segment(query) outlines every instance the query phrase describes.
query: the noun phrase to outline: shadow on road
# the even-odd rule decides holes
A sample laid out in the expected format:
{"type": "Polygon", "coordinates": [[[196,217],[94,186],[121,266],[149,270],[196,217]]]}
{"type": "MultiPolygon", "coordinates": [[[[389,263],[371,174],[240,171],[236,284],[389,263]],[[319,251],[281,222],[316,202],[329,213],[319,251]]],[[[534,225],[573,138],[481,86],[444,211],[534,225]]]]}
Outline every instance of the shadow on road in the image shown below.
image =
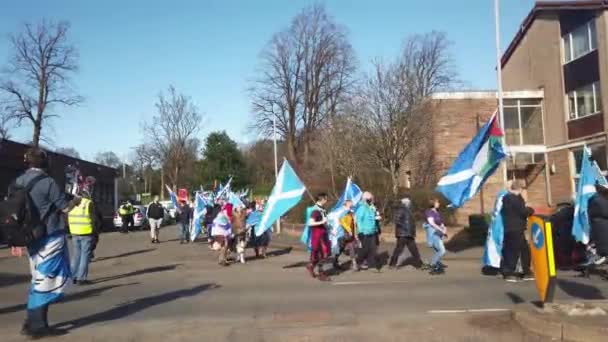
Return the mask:
{"type": "Polygon", "coordinates": [[[93,263],[95,262],[109,260],[114,259],[131,256],[141,254],[147,253],[156,250],[156,248],[148,248],[150,249],[145,249],[128,252],[112,256],[107,257],[103,257],[97,258],[92,261],[93,263]]]}
{"type": "Polygon", "coordinates": [[[521,296],[516,294],[512,292],[505,292],[506,296],[515,304],[520,304],[525,302],[525,301],[521,296]]]}
{"type": "Polygon", "coordinates": [[[58,327],[73,329],[81,328],[92,324],[110,321],[118,320],[155,306],[160,305],[180,299],[195,296],[207,290],[219,288],[220,286],[216,284],[206,284],[195,287],[169,292],[159,295],[141,298],[121,304],[111,309],[73,320],[61,323],[56,325],[58,327]]]}
{"type": "Polygon", "coordinates": [[[26,283],[30,281],[31,279],[31,275],[27,274],[4,273],[0,273],[0,288],[14,285],[22,283],[26,283]]]}
{"type": "Polygon", "coordinates": [[[119,275],[105,277],[92,281],[96,284],[131,277],[146,274],[162,272],[175,270],[175,269],[183,264],[172,264],[170,265],[158,266],[144,269],[131,272],[119,275]]]}
{"type": "MultiPolygon", "coordinates": [[[[60,303],[70,302],[87,298],[97,296],[104,292],[117,288],[135,285],[141,284],[138,282],[124,284],[112,285],[96,288],[91,289],[67,295],[60,303]]],[[[20,305],[9,306],[11,307],[0,308],[0,315],[12,313],[26,310],[26,304],[18,304],[20,305]]]]}
{"type": "Polygon", "coordinates": [[[311,262],[307,261],[300,261],[302,262],[297,262],[293,264],[288,264],[290,265],[283,266],[283,269],[300,268],[305,267],[311,262]]]}
{"type": "Polygon", "coordinates": [[[560,289],[567,293],[569,296],[581,299],[587,300],[591,300],[606,299],[601,290],[594,286],[571,281],[563,279],[558,279],[557,283],[560,289]]]}

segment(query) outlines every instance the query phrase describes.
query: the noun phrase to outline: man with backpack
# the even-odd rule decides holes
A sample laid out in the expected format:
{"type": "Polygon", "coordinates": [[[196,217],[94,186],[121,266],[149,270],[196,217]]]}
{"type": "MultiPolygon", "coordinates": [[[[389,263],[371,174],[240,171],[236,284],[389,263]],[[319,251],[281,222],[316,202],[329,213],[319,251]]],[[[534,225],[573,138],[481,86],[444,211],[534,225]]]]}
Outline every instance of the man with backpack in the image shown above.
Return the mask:
{"type": "Polygon", "coordinates": [[[69,200],[54,180],[45,173],[48,166],[48,158],[46,152],[34,147],[25,154],[25,161],[28,167],[27,171],[10,186],[8,199],[0,204],[1,227],[5,234],[14,254],[19,256],[26,247],[30,258],[30,268],[32,275],[32,281],[27,303],[27,316],[21,333],[31,338],[64,335],[65,331],[49,327],[47,318],[49,306],[61,298],[71,276],[66,238],[66,215],[72,208],[80,203],[79,197],[69,200]]]}

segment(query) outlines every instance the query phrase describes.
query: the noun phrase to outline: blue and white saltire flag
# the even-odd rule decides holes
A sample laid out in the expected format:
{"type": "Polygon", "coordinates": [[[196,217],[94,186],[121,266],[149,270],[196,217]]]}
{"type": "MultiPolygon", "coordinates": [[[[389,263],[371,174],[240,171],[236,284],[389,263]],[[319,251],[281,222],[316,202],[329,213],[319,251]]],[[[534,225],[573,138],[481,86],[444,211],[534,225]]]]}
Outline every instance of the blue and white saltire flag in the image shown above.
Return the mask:
{"type": "Polygon", "coordinates": [[[194,208],[192,224],[191,235],[191,241],[195,241],[196,238],[202,233],[202,229],[204,220],[207,210],[207,203],[203,196],[201,192],[197,192],[195,196],[194,208]]]}
{"type": "Polygon", "coordinates": [[[607,185],[608,183],[602,174],[596,162],[591,160],[591,154],[587,147],[584,147],[580,171],[580,176],[575,199],[575,207],[572,231],[575,240],[584,244],[588,244],[590,235],[590,226],[587,209],[588,209],[588,203],[591,198],[596,192],[595,186],[596,182],[603,185],[607,185]]]}
{"type": "Polygon", "coordinates": [[[503,197],[509,193],[505,190],[501,190],[498,194],[495,203],[494,210],[492,214],[492,219],[489,227],[488,228],[488,232],[483,259],[483,265],[495,268],[500,268],[502,256],[502,248],[504,237],[504,224],[501,212],[503,203],[503,197]]]}
{"type": "Polygon", "coordinates": [[[245,208],[245,206],[241,199],[240,200],[239,196],[232,192],[229,192],[228,197],[228,202],[232,204],[234,208],[245,208]]]}
{"type": "Polygon", "coordinates": [[[54,234],[43,238],[33,243],[28,249],[33,277],[29,293],[27,305],[28,310],[35,309],[57,301],[62,297],[69,284],[71,276],[68,247],[65,235],[61,234],[54,234]]]}
{"type": "Polygon", "coordinates": [[[179,208],[177,197],[176,193],[172,191],[172,190],[167,184],[166,187],[169,193],[170,199],[172,203],[176,209],[179,208]]]}
{"type": "Polygon", "coordinates": [[[496,112],[460,154],[451,167],[445,176],[440,179],[436,190],[444,195],[448,199],[452,206],[458,208],[475,195],[488,178],[495,172],[501,162],[506,156],[501,140],[503,133],[499,127],[496,112]]]}
{"type": "Polygon", "coordinates": [[[328,222],[331,228],[331,231],[329,235],[333,255],[334,254],[338,254],[339,248],[338,243],[340,238],[344,236],[344,230],[339,221],[349,212],[343,205],[346,200],[351,200],[353,204],[353,209],[354,211],[362,198],[362,192],[359,186],[353,182],[351,178],[349,177],[346,184],[345,189],[341,196],[332,210],[328,215],[328,222]]]}
{"type": "Polygon", "coordinates": [[[218,192],[216,196],[217,199],[221,198],[225,196],[227,197],[228,193],[230,192],[231,186],[232,176],[227,182],[225,186],[222,187],[221,183],[220,182],[220,187],[218,192]]]}
{"type": "Polygon", "coordinates": [[[278,174],[276,182],[264,209],[261,221],[256,227],[255,232],[256,236],[261,236],[277,220],[293,207],[299,203],[306,188],[286,159],[284,159],[282,167],[278,174]]]}

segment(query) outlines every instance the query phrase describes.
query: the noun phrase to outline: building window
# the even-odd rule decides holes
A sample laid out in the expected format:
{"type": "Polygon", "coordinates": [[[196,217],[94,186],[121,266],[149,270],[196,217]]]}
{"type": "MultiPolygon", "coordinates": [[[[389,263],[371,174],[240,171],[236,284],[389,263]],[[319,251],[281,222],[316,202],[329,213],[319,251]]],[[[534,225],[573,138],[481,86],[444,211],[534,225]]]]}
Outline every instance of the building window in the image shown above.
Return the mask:
{"type": "Polygon", "coordinates": [[[542,117],[542,100],[538,99],[507,99],[504,103],[505,132],[506,144],[510,146],[517,145],[544,145],[542,117]]]}
{"type": "Polygon", "coordinates": [[[602,109],[600,85],[599,81],[584,86],[572,91],[567,94],[568,101],[569,115],[569,119],[576,119],[601,112],[602,109]]]}
{"type": "Polygon", "coordinates": [[[592,20],[587,23],[579,27],[571,32],[566,34],[562,37],[562,41],[564,53],[564,62],[567,63],[595,50],[597,47],[597,37],[595,25],[595,20],[592,20]]]}
{"type": "MultiPolygon", "coordinates": [[[[588,149],[590,149],[592,158],[596,161],[603,175],[606,176],[608,175],[608,160],[606,148],[606,143],[590,145],[589,144],[588,149]]],[[[580,176],[581,165],[583,152],[583,147],[571,150],[572,156],[572,161],[574,164],[573,168],[574,172],[574,192],[576,192],[578,188],[578,180],[580,176]]]]}

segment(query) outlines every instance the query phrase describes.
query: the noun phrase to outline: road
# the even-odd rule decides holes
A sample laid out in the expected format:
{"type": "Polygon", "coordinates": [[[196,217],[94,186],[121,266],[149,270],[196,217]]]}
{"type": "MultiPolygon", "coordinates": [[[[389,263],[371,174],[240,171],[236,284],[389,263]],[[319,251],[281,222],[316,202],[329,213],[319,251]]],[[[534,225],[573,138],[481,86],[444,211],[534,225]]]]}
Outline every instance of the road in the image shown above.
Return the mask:
{"type": "MultiPolygon", "coordinates": [[[[479,259],[482,251],[478,247],[448,254],[445,261],[449,266],[446,276],[434,276],[407,267],[394,271],[385,269],[379,274],[368,272],[355,273],[347,271],[333,276],[331,282],[323,283],[309,278],[304,268],[307,257],[305,252],[277,244],[281,239],[276,239],[271,258],[264,260],[251,260],[245,265],[238,264],[223,268],[217,264],[217,255],[202,243],[178,245],[176,227],[166,227],[161,232],[161,245],[150,244],[146,231],[125,235],[110,233],[102,235],[96,259],[91,266],[90,275],[93,285],[72,287],[63,303],[51,307],[50,322],[71,332],[60,341],[294,341],[367,341],[371,339],[394,342],[415,337],[422,341],[486,341],[491,338],[496,341],[546,341],[541,338],[524,333],[510,318],[509,310],[518,303],[537,300],[533,282],[507,283],[499,278],[480,275],[479,259]]],[[[0,249],[0,335],[3,341],[22,341],[18,334],[24,313],[24,301],[29,280],[27,259],[10,257],[7,249],[0,249]]],[[[582,299],[604,299],[608,292],[608,282],[596,278],[586,279],[577,278],[571,273],[561,273],[556,298],[561,300],[582,299]]],[[[429,250],[421,246],[424,257],[429,257],[429,250]]],[[[391,246],[381,246],[381,253],[391,246]]]]}

